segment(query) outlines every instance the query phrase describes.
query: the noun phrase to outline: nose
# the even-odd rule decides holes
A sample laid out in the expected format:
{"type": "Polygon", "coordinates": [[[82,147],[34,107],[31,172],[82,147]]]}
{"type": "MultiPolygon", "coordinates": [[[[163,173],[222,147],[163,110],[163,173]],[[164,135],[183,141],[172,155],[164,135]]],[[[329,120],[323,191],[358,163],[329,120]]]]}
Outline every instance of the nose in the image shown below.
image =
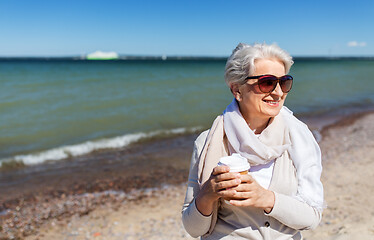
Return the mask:
{"type": "Polygon", "coordinates": [[[275,95],[280,97],[284,94],[280,86],[279,81],[276,86],[276,87],[271,94],[275,95]]]}

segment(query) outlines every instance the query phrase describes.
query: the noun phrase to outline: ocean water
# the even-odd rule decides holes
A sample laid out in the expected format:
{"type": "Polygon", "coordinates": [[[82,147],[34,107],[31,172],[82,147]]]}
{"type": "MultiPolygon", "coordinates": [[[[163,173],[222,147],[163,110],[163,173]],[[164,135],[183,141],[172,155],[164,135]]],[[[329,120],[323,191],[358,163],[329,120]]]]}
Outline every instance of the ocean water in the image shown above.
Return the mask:
{"type": "MultiPolygon", "coordinates": [[[[99,149],[123,147],[139,140],[193,132],[208,128],[216,115],[220,114],[231,101],[232,96],[223,79],[225,60],[169,60],[85,61],[63,60],[0,60],[0,162],[15,160],[28,164],[41,163],[48,160],[58,160],[91,152],[99,149]]],[[[362,59],[296,59],[290,73],[294,76],[294,85],[286,100],[286,104],[295,114],[302,115],[322,114],[343,107],[365,107],[374,105],[374,60],[362,59]]]]}

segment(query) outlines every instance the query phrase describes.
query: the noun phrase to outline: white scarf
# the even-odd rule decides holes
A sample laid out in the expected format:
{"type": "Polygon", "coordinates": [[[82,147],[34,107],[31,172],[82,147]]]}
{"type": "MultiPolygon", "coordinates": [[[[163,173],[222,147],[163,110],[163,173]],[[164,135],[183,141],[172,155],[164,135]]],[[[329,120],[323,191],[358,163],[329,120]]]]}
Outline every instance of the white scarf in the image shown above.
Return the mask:
{"type": "Polygon", "coordinates": [[[292,112],[285,107],[282,108],[280,112],[266,128],[262,132],[258,138],[249,127],[241,114],[235,98],[231,104],[227,107],[223,114],[223,121],[224,131],[227,137],[229,144],[229,148],[247,158],[251,165],[264,164],[281,156],[287,150],[296,169],[298,181],[298,189],[296,198],[321,211],[324,207],[323,192],[323,187],[320,178],[322,170],[320,149],[313,136],[306,125],[293,116],[292,112]]]}

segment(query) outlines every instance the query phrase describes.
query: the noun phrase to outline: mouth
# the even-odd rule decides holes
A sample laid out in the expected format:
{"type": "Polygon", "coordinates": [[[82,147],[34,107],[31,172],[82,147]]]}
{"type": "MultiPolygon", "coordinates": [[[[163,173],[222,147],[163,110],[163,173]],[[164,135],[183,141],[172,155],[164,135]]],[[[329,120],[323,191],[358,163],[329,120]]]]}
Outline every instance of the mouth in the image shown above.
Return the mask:
{"type": "Polygon", "coordinates": [[[266,104],[270,106],[275,107],[279,106],[280,100],[277,101],[273,100],[263,100],[266,104]]]}

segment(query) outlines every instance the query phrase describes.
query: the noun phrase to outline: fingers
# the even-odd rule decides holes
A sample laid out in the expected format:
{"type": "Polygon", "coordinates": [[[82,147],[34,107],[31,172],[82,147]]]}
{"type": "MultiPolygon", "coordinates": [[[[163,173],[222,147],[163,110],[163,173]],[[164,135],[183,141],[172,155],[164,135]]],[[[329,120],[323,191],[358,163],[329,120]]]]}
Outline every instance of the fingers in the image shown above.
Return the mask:
{"type": "Polygon", "coordinates": [[[213,175],[217,175],[225,173],[227,173],[231,170],[230,169],[228,166],[218,166],[214,168],[212,174],[213,175]]]}
{"type": "MultiPolygon", "coordinates": [[[[213,175],[212,178],[213,182],[214,180],[214,185],[215,185],[214,189],[217,191],[225,190],[225,189],[237,187],[241,182],[240,175],[239,173],[227,172],[226,173],[222,173],[218,175],[213,175]]],[[[219,169],[216,171],[218,172],[221,170],[219,169]]]]}
{"type": "Polygon", "coordinates": [[[215,190],[218,191],[219,191],[232,188],[236,187],[240,184],[241,180],[239,179],[234,179],[230,180],[222,181],[216,183],[215,186],[215,190]]]}
{"type": "Polygon", "coordinates": [[[249,174],[244,174],[246,175],[240,175],[241,181],[243,183],[251,183],[255,182],[254,178],[249,174]]]}
{"type": "Polygon", "coordinates": [[[239,173],[229,172],[228,173],[224,173],[217,175],[214,177],[217,183],[218,182],[228,180],[235,179],[239,179],[241,178],[239,173]]]}
{"type": "Polygon", "coordinates": [[[250,192],[238,192],[234,193],[232,198],[230,200],[230,204],[234,205],[235,206],[250,206],[263,209],[264,210],[268,213],[273,209],[275,202],[275,197],[273,192],[271,191],[267,191],[265,192],[260,193],[250,192]]]}
{"type": "Polygon", "coordinates": [[[230,200],[230,204],[232,204],[234,206],[239,206],[237,207],[244,206],[249,206],[253,205],[253,204],[251,199],[246,199],[242,200],[230,200]]]}
{"type": "Polygon", "coordinates": [[[242,183],[238,186],[234,188],[237,192],[258,192],[262,190],[263,189],[251,175],[242,175],[240,176],[241,182],[242,183]]]}
{"type": "Polygon", "coordinates": [[[217,194],[218,196],[223,198],[226,199],[232,199],[233,197],[236,193],[236,191],[232,189],[227,189],[217,192],[217,194]]]}
{"type": "Polygon", "coordinates": [[[227,166],[218,166],[213,169],[212,174],[210,180],[210,184],[212,193],[214,193],[216,197],[222,197],[225,199],[234,201],[233,205],[244,206],[248,206],[249,202],[253,196],[252,195],[257,192],[258,185],[252,176],[248,174],[242,175],[239,173],[229,172],[230,168],[227,166]]]}
{"type": "Polygon", "coordinates": [[[257,187],[253,182],[251,183],[243,183],[241,179],[241,184],[233,188],[238,192],[249,192],[254,191],[258,188],[257,187]]]}
{"type": "Polygon", "coordinates": [[[252,197],[252,193],[250,192],[240,192],[234,188],[231,190],[235,190],[235,194],[233,195],[233,199],[236,200],[243,200],[248,199],[252,197]]]}

